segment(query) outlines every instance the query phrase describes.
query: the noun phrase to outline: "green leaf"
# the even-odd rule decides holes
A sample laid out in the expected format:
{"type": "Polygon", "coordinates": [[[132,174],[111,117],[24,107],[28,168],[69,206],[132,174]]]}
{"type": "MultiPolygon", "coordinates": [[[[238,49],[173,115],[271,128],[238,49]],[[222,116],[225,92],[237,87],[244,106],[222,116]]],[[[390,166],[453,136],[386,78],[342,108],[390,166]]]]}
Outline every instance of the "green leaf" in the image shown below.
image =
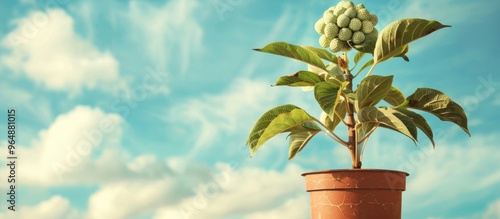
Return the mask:
{"type": "Polygon", "coordinates": [[[409,110],[402,108],[393,108],[397,111],[411,118],[417,127],[418,128],[429,138],[434,148],[435,146],[435,144],[433,138],[433,133],[431,128],[425,119],[425,118],[420,115],[419,114],[409,110]]]}
{"type": "Polygon", "coordinates": [[[311,131],[307,132],[299,132],[290,134],[289,153],[289,160],[295,157],[295,155],[299,152],[306,146],[310,139],[320,132],[321,131],[311,131]]]}
{"type": "Polygon", "coordinates": [[[334,108],[333,117],[327,116],[325,120],[323,121],[325,126],[328,130],[333,132],[338,124],[345,118],[347,112],[346,108],[346,104],[344,99],[339,99],[335,105],[334,108]]]}
{"type": "Polygon", "coordinates": [[[374,123],[380,125],[381,127],[388,128],[401,133],[405,135],[414,141],[417,141],[417,129],[415,124],[411,118],[391,108],[379,108],[371,106],[360,109],[358,114],[358,118],[361,123],[374,123]]]}
{"type": "Polygon", "coordinates": [[[337,82],[341,82],[345,81],[344,73],[337,64],[332,63],[327,66],[328,74],[332,77],[325,77],[325,79],[326,81],[331,80],[336,80],[337,82]]]}
{"type": "Polygon", "coordinates": [[[251,148],[256,146],[259,139],[264,131],[275,118],[279,115],[283,113],[291,112],[294,109],[301,109],[295,105],[287,104],[286,105],[282,105],[269,110],[266,112],[257,120],[252,129],[247,140],[246,144],[250,146],[251,148]]]}
{"type": "MultiPolygon", "coordinates": [[[[378,122],[363,122],[365,123],[361,123],[361,124],[357,130],[356,129],[357,139],[358,141],[365,137],[370,131],[370,130],[376,126],[380,125],[379,124],[378,122]]],[[[358,142],[359,144],[363,142],[358,142]]]]}
{"type": "Polygon", "coordinates": [[[402,19],[391,23],[382,30],[376,42],[374,52],[374,63],[376,64],[396,56],[406,57],[405,54],[408,50],[407,45],[411,42],[420,38],[426,36],[435,31],[447,27],[451,27],[448,25],[444,25],[438,22],[438,21],[415,18],[410,18],[406,19],[402,19]]]}
{"type": "Polygon", "coordinates": [[[409,59],[406,55],[409,50],[409,46],[407,45],[406,45],[403,50],[401,54],[396,56],[396,57],[400,57],[404,59],[405,61],[409,62],[409,59]]]}
{"type": "Polygon", "coordinates": [[[335,103],[334,115],[333,119],[332,119],[330,124],[326,124],[327,126],[328,127],[333,129],[330,131],[333,131],[338,124],[344,119],[347,113],[346,103],[345,101],[347,100],[341,99],[339,98],[336,104],[335,103]]]}
{"type": "MultiPolygon", "coordinates": [[[[327,67],[328,73],[333,76],[342,75],[343,77],[344,73],[337,64],[333,63],[330,63],[327,67]]],[[[344,79],[345,80],[340,80],[342,81],[346,80],[344,79]]]]}
{"type": "Polygon", "coordinates": [[[376,104],[386,96],[390,89],[392,84],[393,76],[387,76],[371,75],[364,78],[360,83],[356,92],[356,97],[359,109],[369,106],[373,106],[376,104]]]}
{"type": "Polygon", "coordinates": [[[314,47],[310,46],[301,46],[313,52],[320,57],[320,58],[333,63],[338,64],[338,61],[336,56],[328,51],[328,50],[321,48],[314,47]]]}
{"type": "Polygon", "coordinates": [[[326,67],[320,57],[309,49],[307,49],[301,46],[291,44],[284,42],[275,42],[267,45],[261,49],[253,49],[257,51],[283,56],[298,60],[322,69],[326,71],[326,67]]]}
{"type": "Polygon", "coordinates": [[[280,77],[276,83],[276,86],[281,86],[285,85],[290,86],[313,86],[317,83],[321,81],[322,81],[318,74],[308,71],[300,71],[296,73],[288,76],[284,76],[280,77]]]}
{"type": "Polygon", "coordinates": [[[354,59],[354,63],[356,64],[363,58],[366,53],[362,52],[359,52],[359,51],[355,54],[354,59]]]}
{"type": "Polygon", "coordinates": [[[366,35],[365,37],[365,41],[360,45],[354,45],[353,48],[360,52],[368,53],[373,54],[375,49],[378,36],[378,31],[372,31],[372,32],[366,35]]]}
{"type": "Polygon", "coordinates": [[[398,106],[404,103],[406,99],[403,93],[397,88],[393,86],[392,86],[387,94],[384,98],[383,100],[390,104],[394,106],[398,106]]]}
{"type": "Polygon", "coordinates": [[[454,123],[461,128],[470,136],[470,133],[467,126],[467,118],[463,109],[460,105],[453,101],[445,94],[440,91],[434,89],[428,88],[418,88],[414,93],[407,98],[408,103],[408,107],[428,112],[434,115],[443,121],[449,121],[454,123]]]}
{"type": "MultiPolygon", "coordinates": [[[[333,118],[334,114],[334,108],[337,102],[342,91],[341,86],[343,86],[336,83],[333,80],[331,81],[320,82],[315,85],[314,92],[315,98],[320,106],[323,110],[323,111],[327,113],[330,118],[333,118]]],[[[342,83],[346,83],[348,82],[344,82],[342,83]]]]}
{"type": "Polygon", "coordinates": [[[272,120],[259,137],[255,145],[250,145],[251,152],[252,156],[258,148],[271,138],[281,133],[286,132],[309,131],[320,131],[321,129],[315,124],[312,121],[316,120],[304,111],[304,110],[296,108],[289,112],[285,112],[280,114],[272,120]]]}

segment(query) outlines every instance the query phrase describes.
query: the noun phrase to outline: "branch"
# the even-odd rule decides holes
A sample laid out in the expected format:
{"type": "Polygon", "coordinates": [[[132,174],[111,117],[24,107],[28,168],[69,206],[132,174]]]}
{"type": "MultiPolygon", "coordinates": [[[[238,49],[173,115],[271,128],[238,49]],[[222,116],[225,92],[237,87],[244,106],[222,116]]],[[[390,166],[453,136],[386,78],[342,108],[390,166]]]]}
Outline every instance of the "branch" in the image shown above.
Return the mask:
{"type": "Polygon", "coordinates": [[[331,138],[340,144],[346,147],[348,147],[348,143],[344,141],[338,136],[335,133],[331,132],[330,132],[326,130],[322,130],[322,132],[324,132],[327,136],[331,138]]]}
{"type": "MultiPolygon", "coordinates": [[[[355,69],[359,63],[360,62],[356,63],[355,64],[349,71],[351,71],[355,69]]],[[[357,74],[353,77],[355,78],[357,74]]],[[[359,72],[358,71],[358,73],[359,73],[359,72]]]]}
{"type": "Polygon", "coordinates": [[[326,131],[324,130],[322,131],[334,140],[343,145],[347,147],[348,145],[348,143],[342,140],[339,136],[334,133],[330,131],[329,130],[322,122],[315,118],[313,118],[314,120],[326,129],[326,131]]]}
{"type": "Polygon", "coordinates": [[[376,65],[375,63],[374,63],[365,77],[368,77],[369,76],[376,65]]]}

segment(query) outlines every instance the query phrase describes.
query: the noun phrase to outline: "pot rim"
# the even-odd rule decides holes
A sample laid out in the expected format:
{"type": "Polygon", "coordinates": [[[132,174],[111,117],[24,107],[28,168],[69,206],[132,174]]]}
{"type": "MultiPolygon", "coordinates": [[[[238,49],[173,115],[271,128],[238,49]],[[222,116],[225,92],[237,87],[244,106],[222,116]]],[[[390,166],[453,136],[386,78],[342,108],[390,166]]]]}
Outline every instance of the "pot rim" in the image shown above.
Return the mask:
{"type": "Polygon", "coordinates": [[[332,169],[328,170],[320,170],[302,173],[301,176],[303,176],[315,174],[329,173],[336,172],[384,172],[401,173],[406,174],[404,175],[409,176],[409,173],[403,171],[384,169],[332,169]]]}

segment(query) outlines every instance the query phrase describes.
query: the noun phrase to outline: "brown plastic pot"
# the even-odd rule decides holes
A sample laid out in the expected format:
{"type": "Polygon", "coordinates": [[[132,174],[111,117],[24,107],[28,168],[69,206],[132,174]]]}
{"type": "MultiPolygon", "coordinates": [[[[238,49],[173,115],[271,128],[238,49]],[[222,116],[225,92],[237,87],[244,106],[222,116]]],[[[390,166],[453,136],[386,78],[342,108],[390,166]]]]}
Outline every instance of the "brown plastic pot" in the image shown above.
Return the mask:
{"type": "Polygon", "coordinates": [[[406,187],[406,178],[409,174],[405,172],[389,170],[373,169],[343,169],[341,170],[330,170],[310,172],[302,174],[305,178],[306,191],[310,193],[310,197],[311,219],[401,219],[401,210],[402,192],[406,187]]]}

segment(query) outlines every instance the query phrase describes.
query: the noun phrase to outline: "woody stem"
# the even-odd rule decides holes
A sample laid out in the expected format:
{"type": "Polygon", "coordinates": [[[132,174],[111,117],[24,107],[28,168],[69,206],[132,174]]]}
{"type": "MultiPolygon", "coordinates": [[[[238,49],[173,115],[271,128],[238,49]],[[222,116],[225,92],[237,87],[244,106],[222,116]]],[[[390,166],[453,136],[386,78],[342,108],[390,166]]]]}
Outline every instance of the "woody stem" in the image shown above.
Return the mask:
{"type": "MultiPolygon", "coordinates": [[[[361,168],[361,163],[359,160],[357,145],[355,123],[356,125],[354,114],[355,113],[354,104],[348,100],[347,101],[347,119],[348,143],[348,148],[350,152],[352,163],[352,168],[357,169],[361,168]]],[[[354,77],[350,72],[348,68],[345,68],[346,78],[349,83],[348,83],[346,87],[349,91],[353,89],[352,83],[353,85],[353,79],[354,77]]],[[[347,60],[347,52],[343,52],[344,60],[347,60]]]]}

